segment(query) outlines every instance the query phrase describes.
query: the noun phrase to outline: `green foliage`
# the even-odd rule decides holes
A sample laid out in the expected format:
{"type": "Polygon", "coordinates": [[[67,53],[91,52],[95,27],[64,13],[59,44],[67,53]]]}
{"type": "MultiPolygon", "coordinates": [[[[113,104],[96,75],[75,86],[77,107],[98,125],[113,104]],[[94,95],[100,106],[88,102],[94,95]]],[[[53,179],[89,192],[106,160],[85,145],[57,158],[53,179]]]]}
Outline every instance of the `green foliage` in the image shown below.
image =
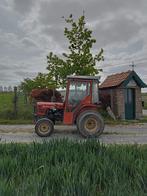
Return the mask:
{"type": "Polygon", "coordinates": [[[75,74],[76,75],[93,75],[98,74],[101,70],[96,68],[96,63],[99,61],[104,60],[103,53],[103,49],[101,49],[99,53],[93,56],[91,50],[93,45],[96,41],[96,40],[92,38],[92,31],[88,29],[85,25],[86,25],[85,20],[85,16],[81,16],[78,20],[79,21],[74,21],[74,20],[71,14],[68,19],[65,19],[66,23],[72,27],[70,28],[65,27],[64,32],[65,37],[68,39],[69,43],[69,53],[63,53],[61,58],[51,52],[49,54],[47,57],[47,61],[48,65],[47,69],[49,70],[49,75],[53,75],[56,82],[56,83],[60,85],[65,86],[66,80],[66,76],[69,75],[75,74]]]}
{"type": "Polygon", "coordinates": [[[56,84],[54,80],[53,82],[52,76],[48,74],[38,73],[38,74],[35,78],[31,79],[28,78],[24,79],[25,80],[21,83],[20,88],[25,93],[26,93],[28,96],[30,92],[34,89],[52,88],[55,88],[56,86],[56,84]]]}
{"type": "Polygon", "coordinates": [[[45,142],[42,144],[36,143],[21,145],[23,144],[0,144],[0,196],[11,195],[66,195],[82,195],[86,196],[93,195],[105,196],[112,195],[126,196],[135,195],[147,195],[147,189],[147,146],[127,145],[112,145],[106,146],[99,144],[96,140],[91,140],[84,142],[71,142],[66,140],[45,142]]]}

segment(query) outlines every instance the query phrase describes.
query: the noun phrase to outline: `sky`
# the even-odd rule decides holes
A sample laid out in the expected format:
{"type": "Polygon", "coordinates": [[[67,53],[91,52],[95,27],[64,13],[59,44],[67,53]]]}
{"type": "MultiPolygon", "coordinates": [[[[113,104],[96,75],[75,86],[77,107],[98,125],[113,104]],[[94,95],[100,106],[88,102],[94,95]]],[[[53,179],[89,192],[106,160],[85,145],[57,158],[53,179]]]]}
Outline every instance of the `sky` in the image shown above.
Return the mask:
{"type": "Polygon", "coordinates": [[[60,56],[63,52],[67,52],[68,43],[64,35],[64,28],[66,24],[62,16],[68,17],[71,13],[76,20],[85,12],[86,22],[87,27],[93,31],[93,36],[97,41],[92,50],[92,53],[95,54],[99,52],[100,48],[104,48],[104,55],[105,61],[97,64],[97,67],[103,69],[101,76],[101,81],[103,81],[108,75],[129,70],[132,69],[130,65],[134,62],[135,66],[135,70],[144,82],[147,83],[147,0],[77,0],[0,0],[0,85],[6,86],[13,85],[19,85],[24,78],[32,78],[36,76],[38,72],[47,72],[46,68],[47,64],[46,57],[51,51],[60,56]]]}

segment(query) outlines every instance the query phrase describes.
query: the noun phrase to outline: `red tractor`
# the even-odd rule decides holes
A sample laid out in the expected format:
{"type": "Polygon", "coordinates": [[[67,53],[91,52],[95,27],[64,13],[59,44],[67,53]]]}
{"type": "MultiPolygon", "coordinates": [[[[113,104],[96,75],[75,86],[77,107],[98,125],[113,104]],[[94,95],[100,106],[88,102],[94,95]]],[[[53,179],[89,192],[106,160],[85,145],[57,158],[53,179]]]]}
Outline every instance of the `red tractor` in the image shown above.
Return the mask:
{"type": "Polygon", "coordinates": [[[99,100],[98,91],[99,77],[93,76],[67,76],[67,82],[66,95],[64,103],[52,102],[37,102],[35,115],[36,119],[35,131],[39,136],[44,137],[48,136],[52,133],[54,129],[54,125],[56,121],[60,121],[67,125],[76,125],[78,130],[83,137],[97,137],[103,132],[104,128],[104,122],[101,116],[98,111],[101,107],[99,100]]]}

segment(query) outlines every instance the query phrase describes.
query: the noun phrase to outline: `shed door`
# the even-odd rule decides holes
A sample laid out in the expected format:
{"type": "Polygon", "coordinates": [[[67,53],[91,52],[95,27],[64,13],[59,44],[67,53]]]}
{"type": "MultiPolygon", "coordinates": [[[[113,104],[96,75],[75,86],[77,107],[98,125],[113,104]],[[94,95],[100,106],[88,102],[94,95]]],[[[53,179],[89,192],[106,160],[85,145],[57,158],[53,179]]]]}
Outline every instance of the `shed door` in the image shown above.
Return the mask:
{"type": "Polygon", "coordinates": [[[127,88],[129,89],[125,89],[125,119],[132,120],[130,119],[135,119],[135,89],[127,88]]]}

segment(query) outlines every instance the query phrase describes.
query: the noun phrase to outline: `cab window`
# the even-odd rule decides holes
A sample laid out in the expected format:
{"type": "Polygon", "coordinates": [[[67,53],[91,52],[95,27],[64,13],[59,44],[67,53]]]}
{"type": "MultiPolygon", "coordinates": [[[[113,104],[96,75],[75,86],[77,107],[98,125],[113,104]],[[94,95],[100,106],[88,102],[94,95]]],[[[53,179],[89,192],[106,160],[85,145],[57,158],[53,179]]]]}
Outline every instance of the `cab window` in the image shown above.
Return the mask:
{"type": "Polygon", "coordinates": [[[71,81],[69,89],[68,103],[71,104],[75,104],[73,105],[77,104],[87,96],[90,94],[90,84],[89,82],[71,81]]]}

